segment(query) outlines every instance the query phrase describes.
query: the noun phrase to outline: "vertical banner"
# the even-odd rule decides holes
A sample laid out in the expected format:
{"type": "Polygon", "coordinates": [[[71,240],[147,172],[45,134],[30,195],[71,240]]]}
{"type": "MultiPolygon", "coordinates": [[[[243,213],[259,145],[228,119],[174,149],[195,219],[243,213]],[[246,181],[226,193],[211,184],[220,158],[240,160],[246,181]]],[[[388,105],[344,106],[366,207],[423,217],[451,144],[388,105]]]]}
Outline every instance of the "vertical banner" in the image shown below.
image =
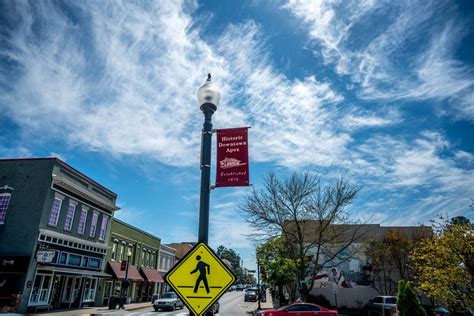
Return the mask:
{"type": "Polygon", "coordinates": [[[217,147],[216,180],[215,187],[244,186],[249,186],[248,148],[248,127],[242,128],[220,129],[215,130],[217,134],[217,147]]]}

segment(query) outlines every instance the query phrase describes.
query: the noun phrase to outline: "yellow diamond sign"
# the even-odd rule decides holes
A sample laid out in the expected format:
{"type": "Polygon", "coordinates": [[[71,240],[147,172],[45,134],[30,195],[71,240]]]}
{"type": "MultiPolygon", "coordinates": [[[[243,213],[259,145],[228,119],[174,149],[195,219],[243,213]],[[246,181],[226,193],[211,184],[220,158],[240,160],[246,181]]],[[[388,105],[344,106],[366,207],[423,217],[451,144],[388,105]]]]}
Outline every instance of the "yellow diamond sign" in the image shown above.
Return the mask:
{"type": "Polygon", "coordinates": [[[235,282],[236,278],[223,261],[204,243],[199,243],[189,251],[187,255],[181,260],[166,274],[165,279],[167,283],[171,286],[190,310],[196,315],[203,315],[227,290],[235,282]]]}

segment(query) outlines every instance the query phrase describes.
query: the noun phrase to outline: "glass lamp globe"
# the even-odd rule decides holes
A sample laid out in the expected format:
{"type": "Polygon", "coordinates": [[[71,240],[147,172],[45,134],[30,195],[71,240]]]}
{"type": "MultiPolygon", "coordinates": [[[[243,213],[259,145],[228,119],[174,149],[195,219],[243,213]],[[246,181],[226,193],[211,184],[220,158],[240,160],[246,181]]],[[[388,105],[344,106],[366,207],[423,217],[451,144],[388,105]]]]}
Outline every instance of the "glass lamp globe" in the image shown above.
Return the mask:
{"type": "Polygon", "coordinates": [[[204,84],[199,88],[197,95],[199,106],[201,106],[204,104],[208,103],[212,104],[216,106],[216,108],[219,103],[220,99],[220,93],[217,87],[212,83],[210,74],[208,74],[208,78],[204,84]]]}

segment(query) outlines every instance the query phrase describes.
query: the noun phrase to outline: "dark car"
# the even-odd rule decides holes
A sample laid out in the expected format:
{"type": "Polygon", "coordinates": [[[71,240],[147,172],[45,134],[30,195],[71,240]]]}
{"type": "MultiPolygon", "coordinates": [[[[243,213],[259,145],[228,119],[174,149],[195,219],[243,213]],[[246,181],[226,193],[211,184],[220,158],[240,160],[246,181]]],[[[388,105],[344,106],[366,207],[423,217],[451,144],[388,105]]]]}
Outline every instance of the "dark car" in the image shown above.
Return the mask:
{"type": "Polygon", "coordinates": [[[255,289],[249,289],[245,291],[244,301],[246,302],[250,301],[252,302],[256,302],[258,298],[257,290],[255,289]]]}
{"type": "Polygon", "coordinates": [[[308,316],[337,316],[338,314],[337,310],[330,310],[321,306],[315,304],[305,303],[293,303],[295,304],[288,305],[277,309],[259,310],[255,316],[265,316],[269,315],[276,316],[289,316],[293,315],[308,316]]]}

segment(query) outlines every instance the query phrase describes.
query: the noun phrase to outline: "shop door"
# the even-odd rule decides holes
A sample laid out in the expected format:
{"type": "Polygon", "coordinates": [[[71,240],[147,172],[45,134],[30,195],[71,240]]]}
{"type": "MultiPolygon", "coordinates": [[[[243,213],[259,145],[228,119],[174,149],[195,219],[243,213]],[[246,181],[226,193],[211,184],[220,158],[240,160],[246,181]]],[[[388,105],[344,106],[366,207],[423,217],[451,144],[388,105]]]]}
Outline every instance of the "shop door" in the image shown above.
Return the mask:
{"type": "Polygon", "coordinates": [[[60,275],[55,275],[53,283],[52,296],[51,305],[52,305],[54,309],[56,309],[60,307],[61,297],[61,291],[64,284],[64,277],[60,275]]]}
{"type": "Polygon", "coordinates": [[[74,276],[65,276],[65,281],[63,290],[61,303],[69,303],[71,302],[72,292],[73,288],[74,276]]]}

